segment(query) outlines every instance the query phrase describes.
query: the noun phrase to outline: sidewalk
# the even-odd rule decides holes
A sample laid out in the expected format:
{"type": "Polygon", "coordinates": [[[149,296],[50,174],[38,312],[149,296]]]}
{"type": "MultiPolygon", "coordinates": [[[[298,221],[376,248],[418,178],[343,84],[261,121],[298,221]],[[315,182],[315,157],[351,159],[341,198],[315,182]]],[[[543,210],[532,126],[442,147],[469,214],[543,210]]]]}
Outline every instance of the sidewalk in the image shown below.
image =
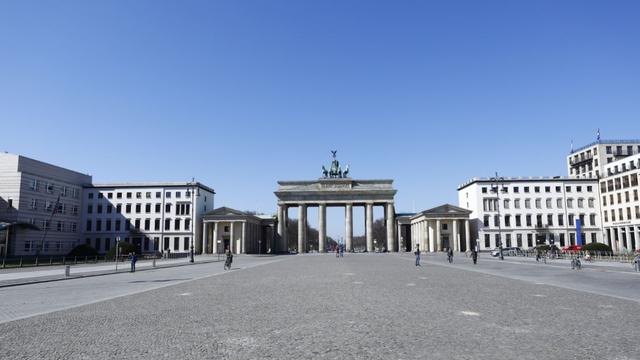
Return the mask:
{"type": "MultiPolygon", "coordinates": [[[[126,261],[117,263],[117,271],[115,262],[111,262],[96,264],[88,264],[70,265],[70,276],[65,276],[65,266],[55,266],[54,268],[26,269],[21,269],[21,271],[0,271],[0,288],[4,287],[22,285],[53,281],[94,276],[99,276],[120,273],[125,273],[130,271],[130,262],[126,261]]],[[[180,266],[193,265],[216,262],[218,261],[218,255],[199,255],[194,258],[194,264],[190,263],[189,258],[171,259],[157,259],[155,269],[152,260],[141,260],[136,263],[136,271],[141,271],[180,266]]],[[[222,256],[219,261],[223,261],[222,256]]]]}
{"type": "MultiPolygon", "coordinates": [[[[635,272],[632,264],[627,262],[594,260],[590,262],[581,259],[582,267],[585,268],[599,268],[603,270],[610,270],[630,272],[635,272]]],[[[527,264],[530,263],[536,263],[536,259],[535,256],[528,257],[520,256],[505,256],[503,260],[513,263],[527,264]]],[[[570,267],[571,262],[571,258],[553,259],[547,258],[546,264],[541,260],[537,262],[543,265],[552,265],[564,267],[570,267]]],[[[491,260],[500,261],[498,257],[493,257],[488,253],[481,253],[480,257],[484,260],[491,260]]]]}

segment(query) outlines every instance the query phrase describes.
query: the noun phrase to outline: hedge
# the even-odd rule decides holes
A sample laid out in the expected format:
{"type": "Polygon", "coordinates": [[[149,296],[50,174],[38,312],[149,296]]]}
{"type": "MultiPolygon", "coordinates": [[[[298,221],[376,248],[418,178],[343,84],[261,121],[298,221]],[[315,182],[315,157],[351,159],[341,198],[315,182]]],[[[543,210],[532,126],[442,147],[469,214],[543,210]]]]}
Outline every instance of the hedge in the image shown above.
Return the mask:
{"type": "Polygon", "coordinates": [[[85,244],[82,244],[75,247],[69,252],[68,256],[71,257],[93,257],[98,255],[98,251],[94,248],[89,245],[85,244]]]}
{"type": "MultiPolygon", "coordinates": [[[[141,255],[137,252],[139,252],[138,248],[136,244],[131,244],[126,242],[120,241],[119,244],[119,254],[120,256],[135,252],[139,255],[141,255]]],[[[116,254],[116,246],[113,246],[105,255],[107,259],[114,259],[116,254]]]]}

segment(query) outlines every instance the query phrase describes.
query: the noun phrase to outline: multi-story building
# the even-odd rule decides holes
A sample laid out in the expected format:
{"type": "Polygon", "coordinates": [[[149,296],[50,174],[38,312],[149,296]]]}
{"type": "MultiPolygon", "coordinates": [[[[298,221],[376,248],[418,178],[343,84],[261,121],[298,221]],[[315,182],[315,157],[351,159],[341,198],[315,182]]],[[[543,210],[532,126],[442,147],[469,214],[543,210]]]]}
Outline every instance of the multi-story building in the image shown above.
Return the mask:
{"type": "Polygon", "coordinates": [[[496,184],[487,178],[475,178],[458,187],[459,206],[472,211],[469,217],[470,221],[471,239],[477,241],[480,249],[487,250],[499,246],[502,238],[502,246],[507,247],[515,246],[525,248],[530,248],[543,243],[564,246],[576,244],[578,239],[577,228],[580,228],[582,243],[595,242],[602,242],[598,180],[588,178],[559,178],[529,177],[531,178],[505,178],[496,184]]]}
{"type": "Polygon", "coordinates": [[[108,252],[118,239],[125,242],[136,244],[140,253],[149,253],[159,251],[174,253],[188,252],[193,245],[196,253],[202,253],[202,219],[204,214],[214,208],[214,190],[196,181],[177,183],[109,184],[92,185],[84,188],[82,216],[82,228],[85,243],[90,245],[102,253],[108,252]]]}
{"type": "Polygon", "coordinates": [[[604,226],[605,241],[614,251],[629,250],[635,250],[639,248],[640,230],[640,202],[639,198],[640,154],[636,154],[610,163],[605,166],[604,176],[600,181],[600,188],[602,207],[602,214],[604,226]]]}
{"type": "Polygon", "coordinates": [[[574,150],[567,156],[567,166],[569,177],[574,178],[598,178],[603,176],[605,166],[608,164],[626,157],[640,153],[640,140],[599,140],[574,150]]]}
{"type": "MultiPolygon", "coordinates": [[[[8,232],[9,237],[7,255],[16,256],[66,254],[74,247],[81,237],[82,229],[80,229],[83,186],[91,183],[91,176],[15,154],[0,153],[0,220],[10,223],[21,223],[33,225],[8,232]]],[[[0,248],[4,254],[6,232],[1,240],[2,244],[0,248]]]]}

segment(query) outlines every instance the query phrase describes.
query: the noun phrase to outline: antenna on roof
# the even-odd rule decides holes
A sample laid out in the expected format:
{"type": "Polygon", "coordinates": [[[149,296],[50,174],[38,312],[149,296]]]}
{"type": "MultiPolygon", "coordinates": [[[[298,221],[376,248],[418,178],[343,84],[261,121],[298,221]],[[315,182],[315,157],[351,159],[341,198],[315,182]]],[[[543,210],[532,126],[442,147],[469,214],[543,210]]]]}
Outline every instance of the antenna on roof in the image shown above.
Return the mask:
{"type": "Polygon", "coordinates": [[[571,140],[571,147],[570,152],[573,153],[574,152],[573,148],[574,150],[573,144],[573,140],[571,140]]]}
{"type": "Polygon", "coordinates": [[[597,132],[597,141],[600,141],[601,137],[600,136],[600,130],[598,127],[597,132]]]}

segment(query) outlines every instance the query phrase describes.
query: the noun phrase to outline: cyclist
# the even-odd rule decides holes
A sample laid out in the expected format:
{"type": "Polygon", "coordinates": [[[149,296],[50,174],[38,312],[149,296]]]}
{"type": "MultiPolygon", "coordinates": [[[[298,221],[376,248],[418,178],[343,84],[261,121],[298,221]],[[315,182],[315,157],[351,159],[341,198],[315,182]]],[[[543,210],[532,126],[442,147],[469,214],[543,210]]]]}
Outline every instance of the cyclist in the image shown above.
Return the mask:
{"type": "Polygon", "coordinates": [[[224,266],[225,271],[226,270],[230,270],[233,259],[233,255],[228,248],[225,251],[226,258],[224,266]]]}

